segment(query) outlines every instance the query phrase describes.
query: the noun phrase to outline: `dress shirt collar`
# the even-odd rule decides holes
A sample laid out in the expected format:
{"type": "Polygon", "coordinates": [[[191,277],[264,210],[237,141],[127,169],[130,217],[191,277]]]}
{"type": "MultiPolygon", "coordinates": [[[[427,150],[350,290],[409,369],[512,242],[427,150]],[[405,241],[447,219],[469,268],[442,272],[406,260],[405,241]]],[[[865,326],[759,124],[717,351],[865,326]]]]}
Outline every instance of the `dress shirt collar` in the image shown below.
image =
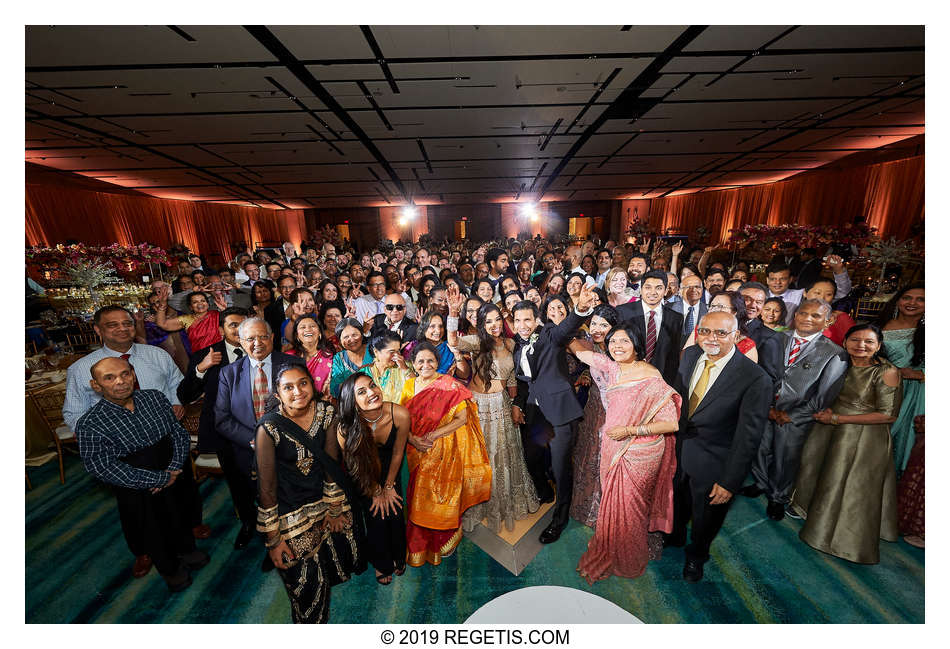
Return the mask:
{"type": "Polygon", "coordinates": [[[258,367],[263,368],[266,372],[270,363],[270,354],[264,359],[259,361],[249,357],[248,358],[252,369],[256,371],[258,367]]]}
{"type": "Polygon", "coordinates": [[[243,348],[235,346],[225,340],[226,350],[227,354],[227,358],[229,362],[233,362],[237,359],[237,355],[236,350],[241,349],[241,356],[245,356],[243,348]]]}
{"type": "Polygon", "coordinates": [[[136,344],[133,341],[130,345],[127,351],[117,351],[113,349],[106,346],[102,347],[103,352],[106,356],[113,357],[120,357],[125,354],[129,354],[131,358],[132,357],[136,356],[135,351],[136,344]]]}
{"type": "MultiPolygon", "coordinates": [[[[733,346],[732,350],[727,354],[721,358],[715,361],[714,366],[718,371],[721,371],[734,355],[737,347],[733,346]]],[[[705,361],[710,360],[708,355],[704,350],[697,364],[701,362],[705,364],[705,361]]]]}
{"type": "Polygon", "coordinates": [[[793,338],[797,338],[802,339],[809,343],[819,336],[823,335],[822,330],[809,336],[804,336],[800,335],[797,331],[793,331],[792,334],[793,338]]]}

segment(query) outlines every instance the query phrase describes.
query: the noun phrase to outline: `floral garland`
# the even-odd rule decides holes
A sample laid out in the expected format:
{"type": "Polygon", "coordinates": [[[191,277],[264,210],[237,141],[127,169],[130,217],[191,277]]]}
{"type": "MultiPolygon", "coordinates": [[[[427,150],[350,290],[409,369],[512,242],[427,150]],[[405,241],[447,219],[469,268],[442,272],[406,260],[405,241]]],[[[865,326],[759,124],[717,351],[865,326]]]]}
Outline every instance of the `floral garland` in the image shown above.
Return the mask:
{"type": "Polygon", "coordinates": [[[80,264],[90,267],[111,262],[115,271],[127,274],[147,264],[159,264],[171,267],[171,262],[165,250],[147,243],[142,243],[135,246],[125,246],[115,243],[108,246],[88,246],[84,244],[75,244],[68,246],[60,243],[54,247],[43,247],[35,246],[26,249],[26,261],[45,270],[59,270],[68,274],[80,264]]]}
{"type": "Polygon", "coordinates": [[[743,248],[750,244],[763,242],[770,245],[774,243],[794,242],[800,247],[815,247],[837,243],[862,247],[870,243],[875,234],[876,229],[863,224],[847,224],[843,226],[834,226],[820,225],[810,226],[794,224],[773,225],[763,224],[756,224],[737,229],[731,229],[729,242],[743,248]]]}

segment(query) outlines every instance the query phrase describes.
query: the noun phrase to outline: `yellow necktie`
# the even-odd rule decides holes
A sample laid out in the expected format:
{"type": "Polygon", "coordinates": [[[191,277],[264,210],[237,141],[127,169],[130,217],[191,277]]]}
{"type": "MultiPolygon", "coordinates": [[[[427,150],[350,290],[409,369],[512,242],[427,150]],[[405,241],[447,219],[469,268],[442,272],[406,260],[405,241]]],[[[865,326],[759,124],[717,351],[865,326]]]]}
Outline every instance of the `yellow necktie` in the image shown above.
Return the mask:
{"type": "Polygon", "coordinates": [[[690,397],[688,407],[688,415],[691,417],[698,406],[701,402],[707,390],[710,376],[710,370],[716,361],[706,360],[704,369],[690,397]]]}

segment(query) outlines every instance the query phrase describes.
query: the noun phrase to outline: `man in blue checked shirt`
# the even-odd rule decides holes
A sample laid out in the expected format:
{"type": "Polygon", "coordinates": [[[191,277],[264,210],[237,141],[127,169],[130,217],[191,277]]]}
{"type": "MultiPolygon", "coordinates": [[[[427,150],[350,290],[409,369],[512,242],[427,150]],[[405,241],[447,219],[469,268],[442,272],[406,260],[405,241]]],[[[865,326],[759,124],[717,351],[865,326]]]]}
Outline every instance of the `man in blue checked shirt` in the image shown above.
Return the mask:
{"type": "Polygon", "coordinates": [[[90,385],[102,398],[78,420],[76,430],[80,453],[85,467],[92,475],[113,487],[120,508],[135,512],[143,528],[145,549],[172,592],[184,591],[192,582],[189,570],[198,570],[209,562],[208,554],[196,549],[190,522],[196,491],[187,461],[190,443],[188,434],[175,417],[168,399],[159,390],[136,390],[136,373],[127,359],[107,357],[92,365],[90,385]]]}

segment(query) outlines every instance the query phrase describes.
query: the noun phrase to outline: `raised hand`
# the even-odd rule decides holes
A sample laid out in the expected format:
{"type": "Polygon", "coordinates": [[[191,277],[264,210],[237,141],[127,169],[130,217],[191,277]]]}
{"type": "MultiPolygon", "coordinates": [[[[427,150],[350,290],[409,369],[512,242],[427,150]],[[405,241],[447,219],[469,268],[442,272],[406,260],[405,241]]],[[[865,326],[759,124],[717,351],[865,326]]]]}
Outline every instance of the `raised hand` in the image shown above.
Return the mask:
{"type": "Polygon", "coordinates": [[[684,247],[684,243],[680,240],[671,246],[672,255],[677,258],[682,251],[684,247]]]}
{"type": "Polygon", "coordinates": [[[587,311],[591,306],[596,296],[594,291],[595,285],[590,285],[586,284],[582,287],[578,298],[576,307],[577,311],[587,311]]]}
{"type": "Polygon", "coordinates": [[[197,366],[196,369],[202,372],[206,372],[210,368],[219,364],[222,358],[222,353],[211,348],[208,353],[197,366]]]}
{"type": "Polygon", "coordinates": [[[464,300],[457,285],[453,281],[446,289],[447,299],[451,315],[454,317],[459,317],[464,300]]]}

